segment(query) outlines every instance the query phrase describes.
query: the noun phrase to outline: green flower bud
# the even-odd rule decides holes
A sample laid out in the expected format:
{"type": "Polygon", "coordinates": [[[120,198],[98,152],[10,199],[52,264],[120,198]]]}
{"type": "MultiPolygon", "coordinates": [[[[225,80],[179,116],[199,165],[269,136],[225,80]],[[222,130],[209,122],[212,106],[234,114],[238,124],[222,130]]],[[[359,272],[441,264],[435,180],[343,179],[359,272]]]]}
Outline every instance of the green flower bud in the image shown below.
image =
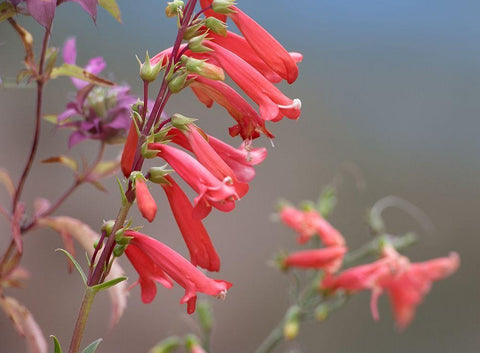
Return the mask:
{"type": "Polygon", "coordinates": [[[161,184],[169,184],[169,182],[164,177],[174,171],[170,169],[167,169],[167,165],[165,165],[161,167],[154,167],[150,168],[149,172],[149,180],[154,183],[161,184]]]}
{"type": "Polygon", "coordinates": [[[315,318],[319,321],[325,321],[328,317],[329,313],[328,306],[325,304],[320,304],[315,310],[315,318]]]}
{"type": "Polygon", "coordinates": [[[104,221],[104,222],[101,228],[102,231],[105,231],[106,236],[108,237],[111,233],[113,229],[115,222],[114,220],[107,220],[109,221],[104,221]]]}
{"type": "Polygon", "coordinates": [[[187,117],[177,113],[175,113],[171,118],[171,125],[181,130],[190,130],[189,125],[192,125],[197,119],[187,117]]]}
{"type": "Polygon", "coordinates": [[[198,74],[204,77],[214,80],[220,80],[224,81],[225,77],[223,69],[215,65],[209,63],[204,60],[195,59],[184,55],[182,58],[182,62],[184,62],[187,71],[198,74]]]}
{"type": "Polygon", "coordinates": [[[192,52],[196,52],[198,53],[209,52],[213,50],[209,48],[204,46],[203,43],[207,36],[207,33],[203,33],[205,34],[201,35],[191,38],[188,43],[188,47],[192,52]]]}
{"type": "Polygon", "coordinates": [[[205,26],[213,32],[222,36],[226,36],[227,34],[227,25],[222,21],[214,17],[208,17],[205,22],[205,26]]]}
{"type": "Polygon", "coordinates": [[[214,0],[212,3],[212,8],[214,12],[221,14],[226,14],[226,15],[234,12],[235,11],[230,8],[235,5],[235,1],[233,0],[214,0]]]}
{"type": "Polygon", "coordinates": [[[283,328],[283,333],[286,340],[291,340],[295,339],[298,335],[300,328],[300,308],[295,305],[290,307],[286,314],[284,327],[283,328]]]}
{"type": "Polygon", "coordinates": [[[168,84],[169,88],[172,93],[177,93],[179,92],[185,87],[188,73],[186,72],[178,72],[172,75],[172,77],[168,84]]]}
{"type": "Polygon", "coordinates": [[[119,257],[122,256],[127,246],[128,245],[122,245],[118,244],[114,246],[113,254],[115,257],[119,257]]]}
{"type": "Polygon", "coordinates": [[[147,50],[146,54],[145,61],[146,62],[142,63],[137,56],[137,61],[139,62],[140,68],[140,73],[139,73],[142,80],[146,82],[150,82],[154,81],[157,77],[159,73],[162,68],[161,61],[160,61],[156,64],[152,66],[151,63],[149,55],[147,50]]]}
{"type": "Polygon", "coordinates": [[[165,11],[166,16],[170,18],[173,17],[177,16],[180,11],[181,14],[183,7],[184,9],[184,2],[180,0],[175,0],[171,2],[168,2],[165,11]]]}

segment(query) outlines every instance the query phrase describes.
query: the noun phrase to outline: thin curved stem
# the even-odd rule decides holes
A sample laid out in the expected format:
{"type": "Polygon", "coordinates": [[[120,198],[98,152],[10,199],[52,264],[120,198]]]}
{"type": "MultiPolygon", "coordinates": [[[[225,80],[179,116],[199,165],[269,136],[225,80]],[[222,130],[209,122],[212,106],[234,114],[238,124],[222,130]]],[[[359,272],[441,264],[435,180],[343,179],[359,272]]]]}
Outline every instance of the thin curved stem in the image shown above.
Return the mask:
{"type": "Polygon", "coordinates": [[[44,34],[38,72],[37,85],[36,110],[35,117],[35,126],[34,135],[30,152],[28,159],[14,194],[12,205],[12,213],[15,210],[21,195],[23,188],[32,166],[38,147],[40,132],[43,98],[43,89],[46,82],[43,76],[45,58],[49,40],[50,30],[51,27],[47,27],[44,34]]]}

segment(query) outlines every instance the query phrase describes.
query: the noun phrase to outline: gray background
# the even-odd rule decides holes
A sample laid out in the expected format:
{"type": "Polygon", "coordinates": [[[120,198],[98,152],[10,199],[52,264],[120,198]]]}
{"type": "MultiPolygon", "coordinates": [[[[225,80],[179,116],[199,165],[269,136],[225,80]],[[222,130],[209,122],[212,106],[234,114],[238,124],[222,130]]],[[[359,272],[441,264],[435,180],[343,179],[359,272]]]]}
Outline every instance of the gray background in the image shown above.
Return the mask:
{"type": "MultiPolygon", "coordinates": [[[[222,271],[215,276],[235,283],[225,302],[215,302],[216,324],[213,339],[214,352],[241,353],[252,351],[281,316],[288,304],[286,277],[266,265],[276,250],[296,248],[293,232],[268,219],[278,198],[282,197],[294,202],[316,198],[321,186],[331,181],[343,163],[354,162],[361,170],[368,186],[363,192],[357,190],[351,177],[347,176],[339,194],[340,203],[331,220],[354,248],[370,239],[363,219],[367,208],[386,195],[398,195],[421,207],[431,218],[436,230],[426,235],[417,224],[398,210],[385,212],[391,232],[420,231],[422,241],[406,253],[415,261],[446,255],[451,249],[459,252],[463,262],[456,276],[437,284],[418,311],[416,319],[404,333],[396,333],[385,297],[380,302],[381,322],[373,322],[368,309],[368,293],[361,294],[325,323],[302,326],[299,344],[293,343],[279,352],[295,347],[304,352],[462,352],[480,351],[479,325],[479,237],[477,220],[480,203],[479,175],[480,49],[479,5],[477,1],[293,1],[239,1],[241,7],[279,39],[287,49],[302,52],[305,58],[296,84],[283,88],[288,96],[302,98],[303,112],[299,122],[285,121],[269,126],[276,136],[274,149],[267,140],[258,141],[269,148],[269,158],[257,168],[257,177],[251,184],[250,192],[231,214],[213,213],[205,222],[222,259],[222,271]]],[[[124,24],[119,25],[101,10],[96,26],[74,3],[59,7],[51,42],[59,47],[72,34],[77,35],[78,63],[83,65],[91,56],[103,56],[117,81],[130,83],[137,94],[141,91],[134,54],[142,56],[145,50],[154,53],[170,45],[175,23],[163,16],[165,1],[120,1],[124,24]]],[[[26,290],[11,290],[6,293],[17,297],[31,309],[47,336],[54,333],[67,348],[82,293],[80,277],[66,274],[64,257],[52,250],[63,245],[58,236],[49,231],[36,231],[27,235],[24,265],[33,274],[26,290]]],[[[138,287],[132,290],[125,315],[114,331],[108,334],[109,301],[106,295],[100,295],[94,305],[84,343],[104,336],[100,352],[146,352],[155,342],[171,334],[181,335],[189,331],[192,322],[178,302],[183,290],[177,286],[171,291],[160,288],[155,302],[143,306],[138,287]]],[[[31,138],[34,89],[0,89],[1,122],[0,141],[0,164],[17,177],[24,165],[31,138]]],[[[57,131],[45,123],[35,170],[26,185],[24,199],[30,202],[37,195],[54,198],[71,183],[70,174],[59,167],[38,164],[41,159],[67,152],[66,131],[57,131]]],[[[75,215],[98,230],[103,219],[114,218],[119,200],[113,179],[108,182],[110,193],[106,196],[85,185],[57,213],[75,215]]],[[[189,92],[174,98],[166,109],[200,118],[199,124],[212,135],[229,140],[226,130],[233,122],[221,109],[205,110],[189,92]]],[[[22,49],[11,28],[5,23],[0,24],[0,77],[13,77],[21,67],[22,49]]],[[[154,223],[143,229],[185,254],[185,249],[161,191],[153,191],[159,202],[159,215],[154,223]]],[[[47,85],[45,113],[62,112],[72,86],[65,78],[47,85]]],[[[7,317],[0,315],[0,352],[24,352],[24,344],[14,332],[7,317]]],[[[83,143],[70,152],[76,157],[93,157],[96,146],[83,143]]],[[[1,224],[0,248],[5,248],[9,234],[7,224],[1,224]]],[[[37,49],[40,41],[38,26],[29,21],[22,21],[35,36],[37,49]]],[[[106,151],[111,158],[118,154],[118,146],[106,151]]],[[[124,262],[131,279],[137,279],[132,268],[124,262]]],[[[137,224],[144,224],[135,212],[137,224]]],[[[1,201],[8,202],[2,190],[1,201]]]]}

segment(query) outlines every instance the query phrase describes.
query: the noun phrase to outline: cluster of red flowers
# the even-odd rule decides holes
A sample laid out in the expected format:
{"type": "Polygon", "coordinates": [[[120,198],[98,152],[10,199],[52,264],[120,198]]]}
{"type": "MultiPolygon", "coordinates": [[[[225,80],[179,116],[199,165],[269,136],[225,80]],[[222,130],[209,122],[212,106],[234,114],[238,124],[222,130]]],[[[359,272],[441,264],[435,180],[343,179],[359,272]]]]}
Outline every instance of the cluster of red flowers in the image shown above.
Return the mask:
{"type": "Polygon", "coordinates": [[[187,303],[187,311],[191,313],[195,310],[196,292],[223,297],[232,284],[219,280],[212,280],[199,270],[197,266],[210,271],[220,271],[220,259],[202,222],[213,208],[230,213],[235,207],[235,202],[243,197],[248,191],[250,182],[255,176],[254,166],[265,160],[267,152],[265,148],[252,148],[252,141],[262,133],[270,138],[274,137],[265,127],[265,121],[278,121],[285,116],[295,120],[300,116],[301,100],[287,98],[274,84],[283,80],[292,83],[298,76],[297,63],[302,59],[299,53],[289,53],[266,31],[231,2],[205,0],[200,2],[205,19],[195,16],[191,23],[192,30],[198,35],[179,47],[180,54],[173,55],[173,47],[163,51],[151,59],[150,64],[166,66],[180,56],[182,60],[176,62],[174,77],[169,84],[170,91],[189,86],[200,100],[209,107],[215,102],[226,109],[238,124],[230,129],[230,136],[240,135],[244,141],[238,149],[206,134],[190,120],[176,114],[170,118],[170,124],[154,131],[155,138],[147,141],[146,145],[149,155],[162,158],[197,194],[192,203],[173,178],[164,169],[154,168],[145,176],[135,170],[134,161],[139,140],[138,127],[132,124],[122,157],[122,171],[134,184],[138,208],[143,216],[152,223],[156,214],[156,203],[148,191],[147,180],[160,184],[166,194],[174,216],[190,253],[190,262],[162,243],[139,232],[128,230],[124,233],[130,240],[125,253],[139,274],[143,302],[152,302],[156,294],[155,281],[169,288],[173,285],[171,279],[184,287],[186,292],[180,303],[187,303]],[[258,105],[258,112],[234,89],[223,82],[224,70],[242,91],[258,105]],[[243,36],[227,31],[224,23],[228,17],[234,21],[243,36]]]}
{"type": "Polygon", "coordinates": [[[280,217],[284,224],[294,229],[299,236],[297,242],[303,244],[310,240],[313,236],[318,235],[326,248],[300,251],[289,255],[282,260],[282,268],[294,267],[324,270],[325,274],[319,289],[328,295],[340,290],[353,294],[363,290],[371,290],[371,311],[374,319],[378,320],[379,316],[377,306],[379,296],[386,291],[389,296],[393,310],[394,317],[398,328],[403,329],[413,320],[416,308],[430,289],[433,282],[448,277],[456,271],[459,265],[459,255],[453,252],[447,257],[434,259],[429,261],[417,263],[411,263],[408,258],[399,254],[391,245],[387,244],[383,247],[381,258],[375,262],[352,267],[338,274],[334,274],[341,268],[343,259],[347,249],[342,235],[332,226],[314,209],[302,211],[290,206],[283,206],[280,212],[280,217]]]}

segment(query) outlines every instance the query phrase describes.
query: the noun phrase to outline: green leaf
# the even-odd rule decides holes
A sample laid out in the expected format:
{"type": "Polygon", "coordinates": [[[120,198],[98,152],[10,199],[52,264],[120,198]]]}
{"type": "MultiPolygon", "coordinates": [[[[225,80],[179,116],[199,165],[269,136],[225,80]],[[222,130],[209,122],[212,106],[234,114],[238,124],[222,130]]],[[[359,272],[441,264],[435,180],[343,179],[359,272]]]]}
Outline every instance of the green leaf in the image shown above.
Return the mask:
{"type": "Polygon", "coordinates": [[[126,280],[127,280],[127,277],[126,277],[122,276],[124,277],[119,277],[109,281],[90,287],[97,292],[101,290],[109,289],[117,284],[126,280]]]}
{"type": "Polygon", "coordinates": [[[120,167],[120,162],[117,160],[111,160],[107,161],[103,161],[97,164],[92,173],[96,179],[101,179],[116,174],[120,167]]]}
{"type": "Polygon", "coordinates": [[[45,159],[40,162],[45,163],[59,163],[67,167],[73,171],[76,172],[78,171],[78,166],[77,162],[73,159],[69,157],[62,155],[60,156],[52,157],[45,159]]]}
{"type": "Polygon", "coordinates": [[[62,350],[60,344],[58,340],[54,335],[50,335],[51,339],[52,338],[54,342],[54,353],[62,353],[62,350]]]}
{"type": "Polygon", "coordinates": [[[122,184],[119,178],[117,176],[117,183],[120,189],[122,202],[122,205],[127,205],[128,203],[128,201],[126,197],[125,192],[123,188],[122,184]]]}
{"type": "Polygon", "coordinates": [[[0,4],[0,22],[1,22],[9,18],[14,16],[16,14],[15,7],[10,3],[5,1],[1,3],[0,4]]]}
{"type": "Polygon", "coordinates": [[[120,10],[116,0],[99,0],[99,5],[109,12],[118,22],[122,23],[120,10]]]}
{"type": "Polygon", "coordinates": [[[87,287],[87,278],[83,270],[79,264],[69,252],[65,250],[60,248],[61,249],[56,249],[56,251],[60,251],[64,253],[70,260],[73,264],[81,276],[84,283],[87,287]]]}
{"type": "Polygon", "coordinates": [[[64,63],[60,67],[56,67],[52,69],[51,76],[54,79],[60,76],[66,76],[73,77],[99,85],[106,86],[113,86],[114,83],[105,79],[99,77],[87,71],[81,67],[74,65],[64,63]]]}
{"type": "Polygon", "coordinates": [[[96,350],[99,344],[101,343],[102,339],[100,338],[98,339],[87,346],[82,352],[83,353],[95,353],[96,350]]]}

